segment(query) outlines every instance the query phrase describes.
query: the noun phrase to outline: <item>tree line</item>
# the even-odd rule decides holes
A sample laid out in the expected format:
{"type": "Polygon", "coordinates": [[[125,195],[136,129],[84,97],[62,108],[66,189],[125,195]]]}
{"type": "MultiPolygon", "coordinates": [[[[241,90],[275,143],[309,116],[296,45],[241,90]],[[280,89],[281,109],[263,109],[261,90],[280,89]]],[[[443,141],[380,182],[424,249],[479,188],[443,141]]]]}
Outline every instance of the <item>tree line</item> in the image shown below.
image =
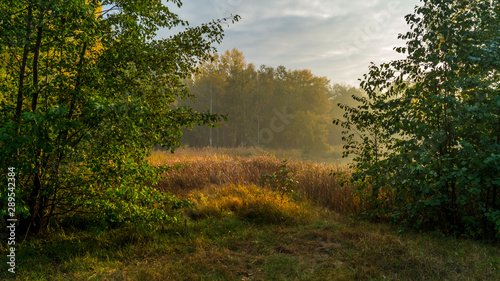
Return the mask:
{"type": "Polygon", "coordinates": [[[351,95],[362,96],[362,91],[353,87],[338,84],[332,85],[326,77],[315,76],[310,70],[288,70],[284,66],[272,67],[262,65],[258,68],[253,64],[246,61],[242,52],[234,49],[223,54],[214,54],[213,60],[203,63],[196,74],[186,82],[194,99],[183,101],[194,109],[224,115],[227,119],[217,127],[195,127],[184,132],[182,143],[197,147],[213,146],[218,147],[253,146],[288,149],[300,149],[307,152],[317,152],[329,150],[329,145],[340,144],[340,129],[332,125],[332,117],[339,116],[339,108],[334,105],[340,101],[352,101],[351,95]]]}

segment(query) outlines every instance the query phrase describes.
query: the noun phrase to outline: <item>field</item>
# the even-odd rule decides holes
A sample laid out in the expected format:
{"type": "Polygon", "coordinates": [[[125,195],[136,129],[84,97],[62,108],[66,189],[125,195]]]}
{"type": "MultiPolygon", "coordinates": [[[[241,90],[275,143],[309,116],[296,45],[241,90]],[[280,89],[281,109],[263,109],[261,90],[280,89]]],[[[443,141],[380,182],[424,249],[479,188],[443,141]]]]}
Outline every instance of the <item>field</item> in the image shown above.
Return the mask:
{"type": "Polygon", "coordinates": [[[161,151],[154,152],[148,160],[153,164],[183,165],[181,169],[169,171],[166,179],[159,184],[159,189],[193,201],[197,206],[185,210],[183,220],[177,224],[163,227],[155,231],[146,231],[131,225],[100,231],[89,226],[85,217],[79,222],[72,222],[76,227],[44,233],[20,246],[17,253],[18,263],[16,278],[2,269],[0,279],[25,280],[500,280],[500,248],[495,244],[444,237],[434,233],[399,233],[397,228],[384,223],[377,224],[353,219],[352,215],[370,207],[365,204],[352,185],[340,183],[350,174],[346,166],[293,159],[284,162],[279,152],[271,153],[249,149],[216,149],[204,150],[182,149],[173,154],[161,151]],[[262,174],[270,175],[286,167],[288,175],[299,183],[285,192],[259,185],[262,174]]]}
{"type": "Polygon", "coordinates": [[[250,148],[244,149],[213,149],[181,149],[174,154],[164,151],[157,151],[150,158],[151,164],[167,164],[172,166],[190,163],[179,170],[171,171],[167,176],[166,180],[160,183],[159,188],[166,192],[171,192],[177,195],[185,195],[190,192],[212,186],[238,185],[253,184],[258,185],[261,175],[274,173],[283,164],[283,160],[288,159],[286,164],[291,176],[298,181],[294,194],[302,199],[306,198],[315,203],[341,214],[349,215],[361,211],[362,206],[353,195],[353,186],[342,187],[340,183],[342,177],[329,175],[332,173],[348,175],[348,170],[345,166],[328,163],[316,163],[322,160],[316,155],[311,155],[315,161],[297,160],[305,157],[298,152],[275,151],[271,152],[250,148]]]}

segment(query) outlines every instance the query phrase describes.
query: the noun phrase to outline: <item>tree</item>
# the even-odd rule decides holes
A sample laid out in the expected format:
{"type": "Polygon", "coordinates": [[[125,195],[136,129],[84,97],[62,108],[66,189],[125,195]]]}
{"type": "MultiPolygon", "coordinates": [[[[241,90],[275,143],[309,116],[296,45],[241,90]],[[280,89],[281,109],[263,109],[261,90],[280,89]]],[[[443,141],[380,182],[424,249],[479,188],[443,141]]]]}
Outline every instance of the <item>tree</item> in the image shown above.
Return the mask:
{"type": "Polygon", "coordinates": [[[407,40],[406,47],[394,48],[401,53],[407,53],[407,58],[376,66],[372,64],[361,85],[369,96],[357,98],[359,103],[357,107],[342,105],[346,112],[344,121],[334,121],[347,129],[345,136],[347,153],[355,153],[354,179],[367,178],[373,191],[370,195],[380,212],[387,210],[395,221],[406,222],[406,226],[438,228],[446,233],[476,237],[491,237],[500,233],[500,94],[499,90],[500,38],[499,1],[455,1],[425,0],[421,6],[415,8],[415,13],[405,17],[412,30],[398,37],[407,40]]]}
{"type": "Polygon", "coordinates": [[[309,111],[296,111],[294,118],[290,125],[290,129],[286,132],[292,146],[300,149],[305,152],[323,152],[329,149],[327,142],[328,131],[327,130],[328,121],[325,117],[309,111]]]}
{"type": "MultiPolygon", "coordinates": [[[[219,122],[220,118],[215,115],[197,112],[187,107],[175,107],[175,101],[188,95],[187,87],[180,80],[193,71],[198,61],[210,59],[207,54],[214,50],[211,44],[221,41],[223,36],[221,20],[191,28],[159,0],[135,1],[60,0],[30,1],[5,0],[0,5],[0,43],[3,59],[0,65],[0,76],[2,95],[0,110],[0,162],[2,167],[14,167],[16,172],[16,212],[23,232],[37,232],[49,223],[50,218],[68,213],[81,212],[91,213],[106,224],[133,220],[148,223],[175,221],[169,211],[187,203],[152,189],[166,167],[152,167],[145,159],[154,145],[159,144],[171,150],[179,143],[182,127],[219,122]],[[172,28],[179,25],[186,26],[185,31],[164,39],[156,39],[155,32],[160,28],[172,28]]],[[[6,201],[7,193],[2,190],[2,201],[6,201]]],[[[168,1],[180,7],[180,0],[168,1]]],[[[0,214],[7,215],[5,207],[0,214]]]]}
{"type": "MultiPolygon", "coordinates": [[[[364,90],[349,85],[341,84],[333,84],[331,88],[328,93],[328,98],[330,101],[332,106],[331,115],[331,119],[340,119],[343,117],[344,111],[340,109],[337,105],[338,103],[352,107],[356,107],[357,105],[356,99],[362,98],[364,94],[364,90]]],[[[342,137],[342,129],[338,126],[328,126],[328,143],[334,145],[339,145],[343,144],[342,137]]]]}

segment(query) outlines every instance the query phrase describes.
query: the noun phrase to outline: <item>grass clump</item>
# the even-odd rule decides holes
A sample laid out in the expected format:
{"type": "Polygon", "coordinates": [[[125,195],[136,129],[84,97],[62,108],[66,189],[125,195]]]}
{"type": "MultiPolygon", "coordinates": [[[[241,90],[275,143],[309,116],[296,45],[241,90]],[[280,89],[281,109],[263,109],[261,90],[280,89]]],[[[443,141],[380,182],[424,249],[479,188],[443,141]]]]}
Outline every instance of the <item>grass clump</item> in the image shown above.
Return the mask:
{"type": "Polygon", "coordinates": [[[317,214],[305,207],[306,203],[302,203],[294,202],[289,196],[284,196],[278,192],[260,187],[252,184],[248,185],[238,185],[231,184],[223,186],[219,186],[208,188],[202,191],[195,191],[189,196],[197,205],[197,207],[186,212],[192,219],[206,218],[219,218],[226,215],[233,215],[239,218],[253,222],[259,223],[276,224],[287,224],[291,225],[309,222],[317,218],[317,214]]]}

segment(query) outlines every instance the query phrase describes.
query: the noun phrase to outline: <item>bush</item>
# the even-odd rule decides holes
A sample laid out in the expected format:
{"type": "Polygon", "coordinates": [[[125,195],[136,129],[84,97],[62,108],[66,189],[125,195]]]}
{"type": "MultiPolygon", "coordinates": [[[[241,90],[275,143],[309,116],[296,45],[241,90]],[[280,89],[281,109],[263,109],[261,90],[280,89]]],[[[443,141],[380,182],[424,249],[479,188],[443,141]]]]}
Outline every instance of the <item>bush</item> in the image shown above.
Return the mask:
{"type": "Polygon", "coordinates": [[[273,190],[277,191],[281,196],[283,198],[285,194],[292,193],[297,186],[298,182],[293,178],[292,171],[288,168],[287,164],[287,160],[283,160],[282,164],[278,168],[278,170],[271,174],[263,174],[260,179],[259,183],[263,186],[269,187],[273,190]]]}

